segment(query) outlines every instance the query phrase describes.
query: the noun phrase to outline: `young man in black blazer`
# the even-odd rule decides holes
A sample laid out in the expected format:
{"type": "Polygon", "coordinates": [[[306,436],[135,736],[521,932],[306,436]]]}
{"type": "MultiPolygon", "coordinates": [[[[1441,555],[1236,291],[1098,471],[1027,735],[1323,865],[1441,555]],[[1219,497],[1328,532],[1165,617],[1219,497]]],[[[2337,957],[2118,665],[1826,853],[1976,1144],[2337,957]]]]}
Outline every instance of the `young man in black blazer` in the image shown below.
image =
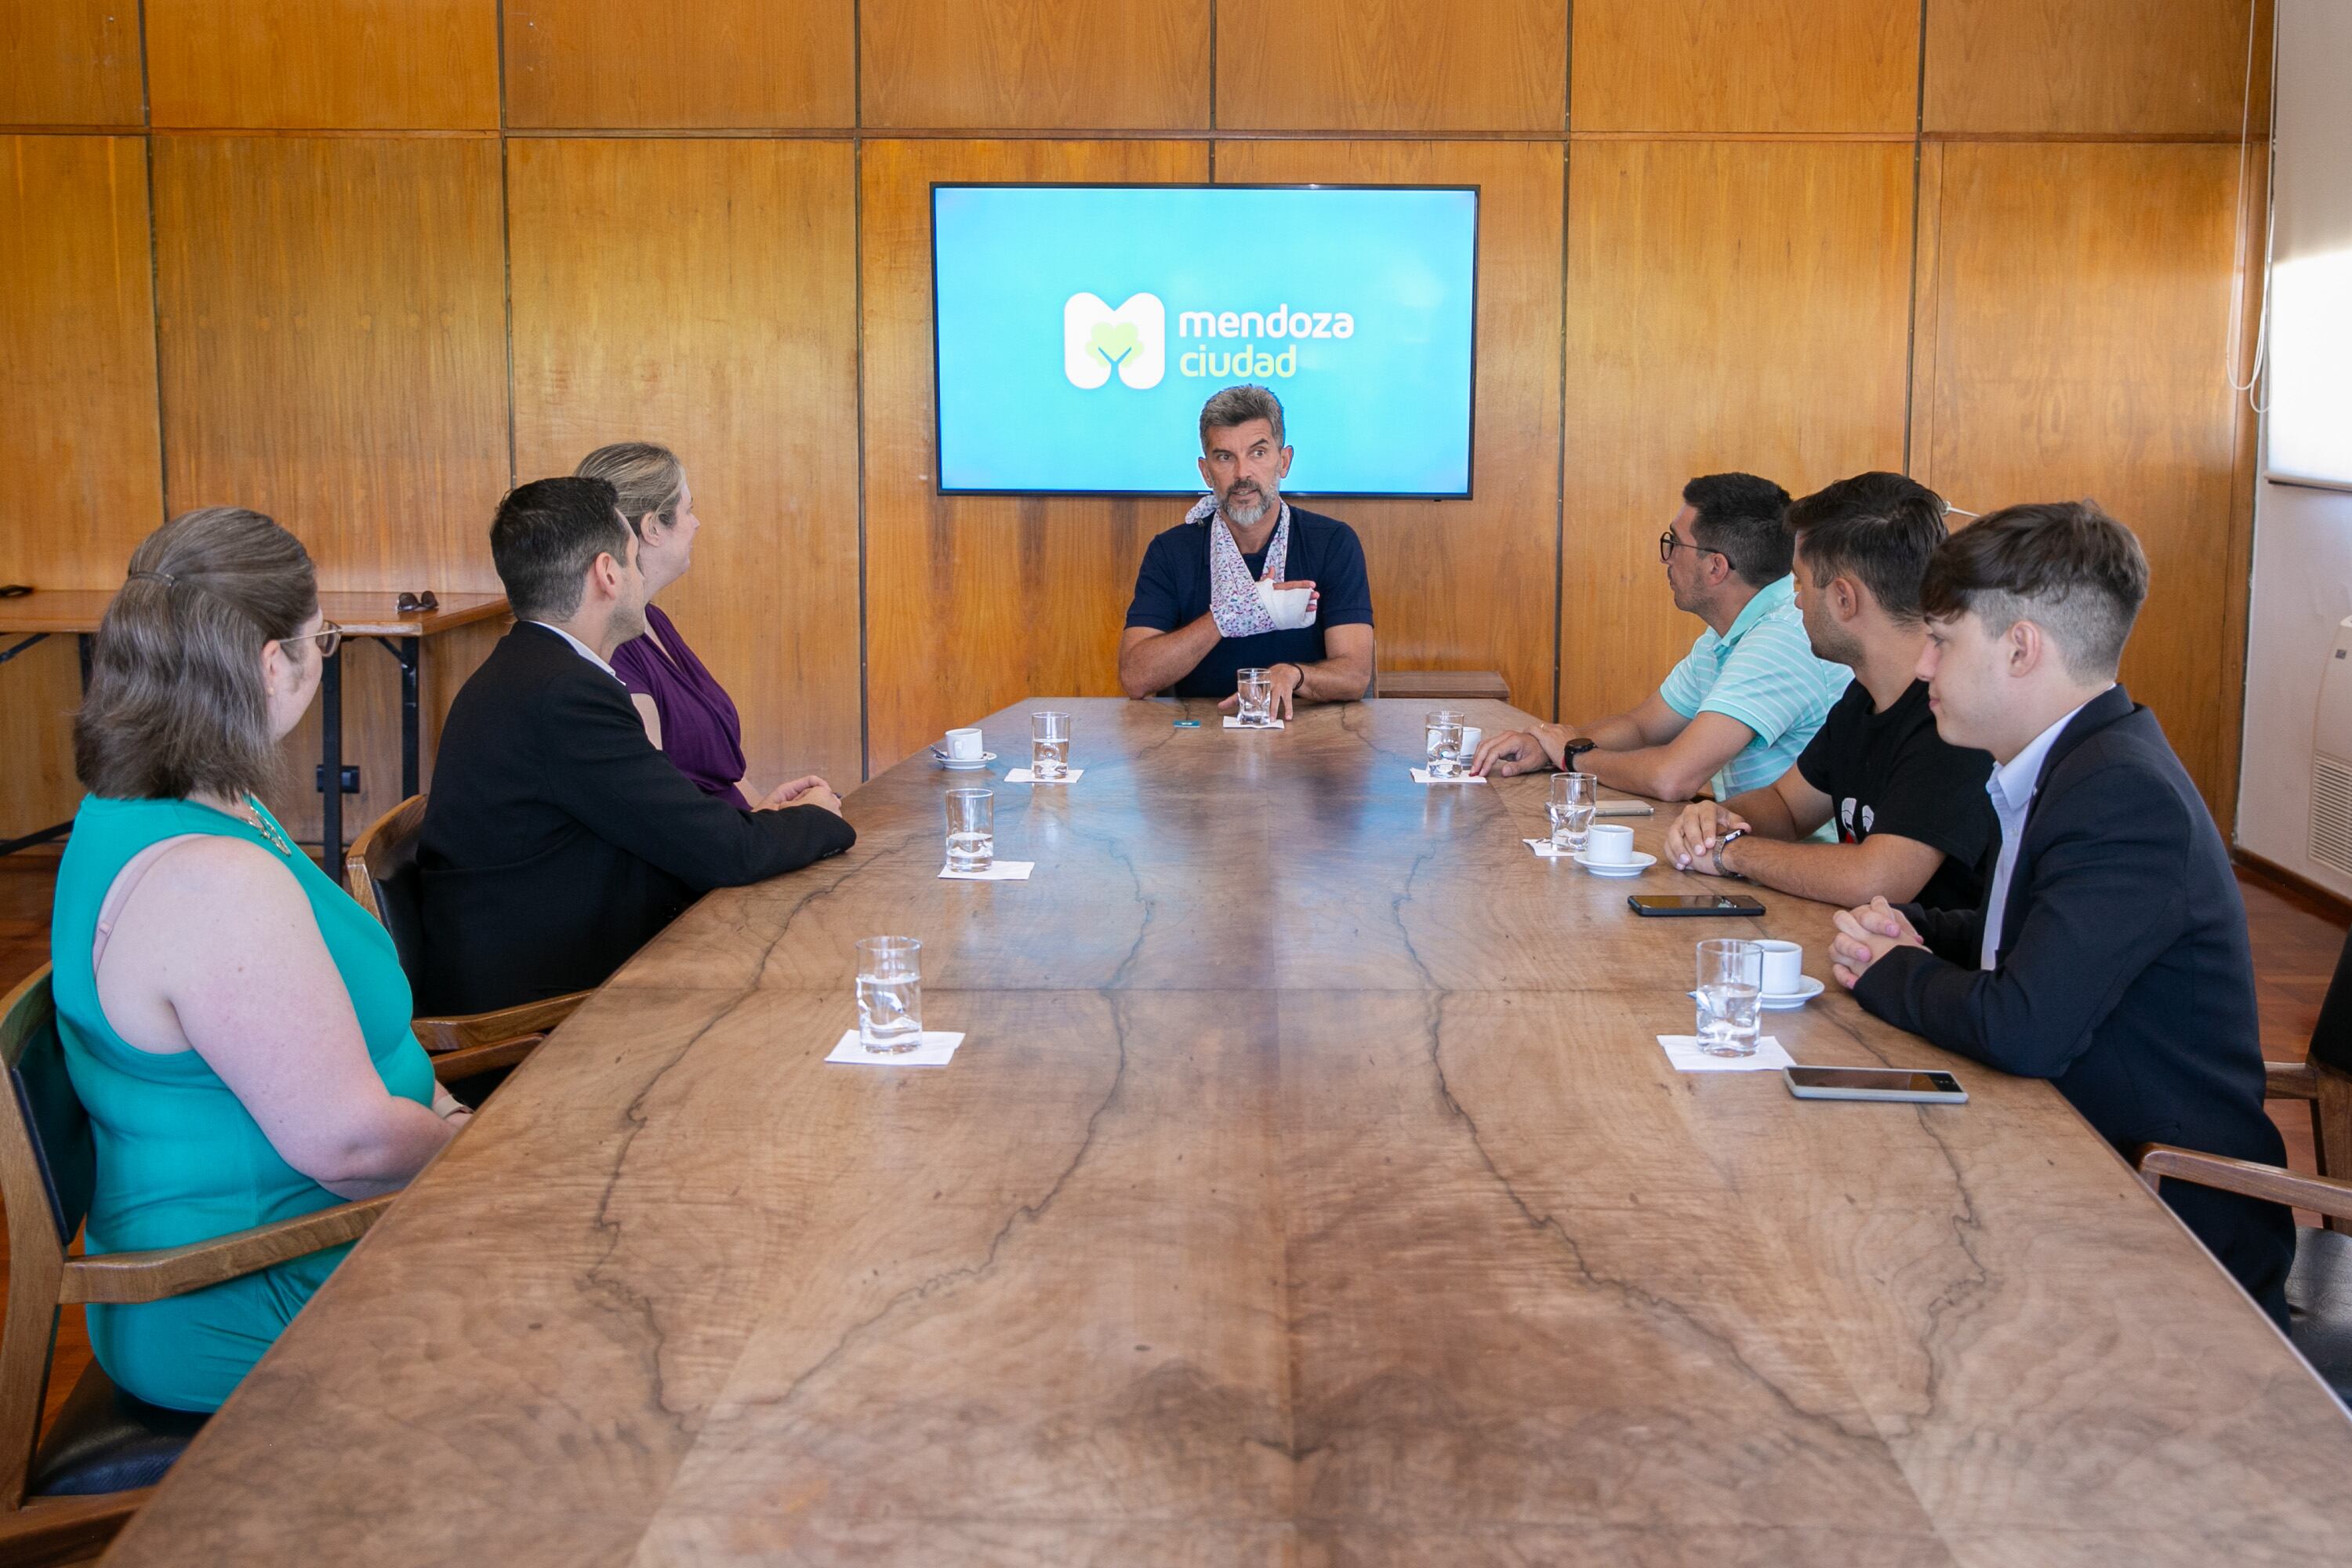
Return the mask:
{"type": "Polygon", "coordinates": [[[419,847],[424,955],[417,1001],[424,1011],[465,1015],[595,986],[705,890],[772,878],[846,849],[856,839],[829,785],[813,775],[783,785],[753,811],[704,794],[652,745],[625,689],[607,662],[614,649],[643,630],[646,585],[636,563],[637,541],[618,510],[614,488],[602,479],[561,478],[523,484],[502,500],[491,529],[491,552],[518,622],[457,696],[443,732],[419,847]]]}
{"type": "MultiPolygon", "coordinates": [[[[1835,973],[1867,1010],[1945,1048],[2022,1076],[2047,1078],[2121,1152],[2154,1141],[2271,1164],[2284,1164],[2283,1139],[2265,1114],[2255,991],[2246,917],[2226,850],[2206,807],[2151,714],[2115,682],[2121,650],[2147,589],[2148,564],[2132,534],[2090,502],[2009,507],[1953,535],[1932,557],[1921,595],[1930,637],[1919,667],[1946,741],[1990,752],[1997,764],[1987,786],[2002,829],[1982,905],[1966,912],[1890,908],[1885,899],[1836,915],[1835,973]]],[[[2284,1281],[2294,1254],[2291,1214],[2277,1205],[2167,1180],[2163,1198],[2282,1328],[2285,1323],[2284,1281]]]]}

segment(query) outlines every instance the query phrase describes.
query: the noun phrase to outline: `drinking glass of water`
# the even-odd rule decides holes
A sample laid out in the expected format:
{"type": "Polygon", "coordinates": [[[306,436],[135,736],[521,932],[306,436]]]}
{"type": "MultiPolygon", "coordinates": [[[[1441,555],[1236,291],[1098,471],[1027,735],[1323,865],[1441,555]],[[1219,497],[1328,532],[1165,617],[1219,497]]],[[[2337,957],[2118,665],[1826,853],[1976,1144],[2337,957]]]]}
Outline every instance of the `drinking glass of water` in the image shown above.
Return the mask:
{"type": "Polygon", "coordinates": [[[1055,782],[1066,778],[1071,735],[1072,715],[1066,712],[1043,711],[1032,714],[1033,743],[1032,778],[1038,782],[1055,782]]]}
{"type": "Polygon", "coordinates": [[[961,872],[985,871],[992,866],[993,851],[992,792],[987,788],[955,788],[947,792],[945,805],[947,832],[946,847],[949,868],[961,872]]]}
{"type": "Polygon", "coordinates": [[[1759,942],[1734,939],[1709,939],[1697,942],[1696,1032],[1699,1050],[1718,1057],[1742,1058],[1753,1055],[1759,1045],[1759,1005],[1761,993],[1763,950],[1759,942]]]}
{"type": "Polygon", "coordinates": [[[1451,710],[1437,710],[1425,714],[1427,772],[1433,778],[1449,778],[1460,775],[1464,768],[1463,747],[1464,714],[1451,710]]]}
{"type": "Polygon", "coordinates": [[[911,1050],[919,1043],[922,1031],[919,964],[920,941],[898,936],[877,936],[857,942],[856,1000],[860,1044],[867,1052],[895,1054],[911,1050]]]}
{"type": "Polygon", "coordinates": [[[1548,805],[1553,847],[1561,852],[1580,853],[1585,849],[1597,807],[1597,776],[1571,771],[1552,776],[1548,805]]]}
{"type": "Polygon", "coordinates": [[[1266,727],[1271,725],[1272,683],[1268,668],[1248,668],[1237,670],[1237,687],[1239,717],[1242,724],[1252,727],[1266,727]]]}

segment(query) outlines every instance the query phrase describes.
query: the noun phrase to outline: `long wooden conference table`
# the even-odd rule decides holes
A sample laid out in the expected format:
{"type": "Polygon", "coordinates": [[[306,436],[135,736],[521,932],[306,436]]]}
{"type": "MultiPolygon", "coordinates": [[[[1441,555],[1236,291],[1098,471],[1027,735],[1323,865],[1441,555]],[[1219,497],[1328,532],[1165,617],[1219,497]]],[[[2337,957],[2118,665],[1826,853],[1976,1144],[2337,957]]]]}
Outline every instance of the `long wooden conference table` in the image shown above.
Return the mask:
{"type": "MultiPolygon", "coordinates": [[[[2352,1538],[2352,1424],[2270,1325],[2053,1089],[1959,1062],[1870,1019],[1841,991],[1766,1022],[1799,1061],[1950,1067],[1973,1096],[1958,1109],[1796,1101],[1773,1072],[1676,1075],[1654,1037],[1690,1029],[1694,939],[1765,931],[1805,942],[1808,973],[1826,976],[1827,910],[1771,893],[1759,921],[1636,921],[1625,895],[1702,887],[1662,865],[1628,884],[1536,858],[1519,840],[1543,833],[1545,780],[1417,786],[1423,702],[1312,709],[1280,733],[1227,732],[1209,704],[1055,700],[1076,713],[1075,785],[1008,786],[1034,702],[992,716],[999,856],[1037,863],[1028,882],[940,881],[944,773],[919,756],[855,793],[856,849],[793,877],[708,897],[582,1007],[365,1240],[173,1470],[110,1563],[1192,1564],[2191,1564],[2340,1562],[2352,1538]],[[969,1035],[944,1069],[823,1063],[853,1018],[853,942],[885,932],[922,938],[927,1026],[969,1035]]],[[[1470,704],[1488,730],[1525,716],[1470,704]]],[[[1670,816],[1636,826],[1654,851],[1670,816]]]]}

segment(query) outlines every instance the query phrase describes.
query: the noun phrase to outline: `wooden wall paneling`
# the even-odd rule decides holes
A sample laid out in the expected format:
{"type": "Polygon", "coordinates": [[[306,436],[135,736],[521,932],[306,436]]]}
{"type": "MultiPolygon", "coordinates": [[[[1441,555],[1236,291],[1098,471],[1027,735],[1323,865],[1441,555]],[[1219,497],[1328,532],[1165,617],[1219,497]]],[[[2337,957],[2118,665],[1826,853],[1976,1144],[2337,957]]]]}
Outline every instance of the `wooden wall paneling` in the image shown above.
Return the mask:
{"type": "MultiPolygon", "coordinates": [[[[163,521],[145,150],[138,138],[38,135],[5,138],[6,180],[0,184],[0,407],[7,410],[6,461],[0,461],[0,580],[58,588],[113,586],[136,542],[163,521]]],[[[0,835],[11,837],[68,816],[79,792],[73,781],[68,716],[79,699],[74,639],[59,637],[0,667],[0,835]]]]}
{"type": "Polygon", "coordinates": [[[115,586],[132,546],[163,521],[154,314],[150,257],[146,148],[139,137],[30,135],[5,139],[8,179],[0,185],[0,405],[8,409],[9,458],[0,464],[0,581],[59,588],[115,586]]]}
{"type": "Polygon", "coordinates": [[[1021,130],[1198,130],[1210,124],[1210,6],[1215,0],[863,0],[860,16],[863,123],[873,129],[1021,130]]]}
{"type": "Polygon", "coordinates": [[[497,0],[144,0],[152,123],[158,128],[316,129],[495,129],[499,123],[497,0]]]}
{"type": "Polygon", "coordinates": [[[156,137],[156,230],[168,498],[173,510],[234,500],[271,513],[305,538],[330,588],[497,590],[485,535],[491,511],[509,478],[499,144],[488,139],[156,137]]]}
{"type": "MultiPolygon", "coordinates": [[[[488,521],[509,478],[499,143],[489,138],[156,137],[156,253],[169,508],[231,502],[267,511],[306,541],[327,588],[497,590],[487,546],[488,521]]],[[[347,733],[397,739],[397,710],[363,671],[388,661],[370,648],[347,655],[347,733]]],[[[397,802],[396,752],[378,747],[361,757],[366,791],[345,817],[360,822],[397,802]]],[[[290,819],[316,836],[315,795],[290,819]]]]}
{"type": "Polygon", "coordinates": [[[1906,440],[1908,475],[1932,489],[1936,483],[1933,468],[1936,397],[1937,305],[1939,296],[1936,268],[1940,252],[1941,187],[1944,143],[1923,141],[1918,147],[1912,286],[1910,416],[1906,440]]]}
{"type": "Polygon", "coordinates": [[[508,124],[515,128],[632,129],[852,127],[856,121],[856,0],[688,0],[683,4],[648,5],[642,0],[508,0],[504,9],[508,124]]]}
{"type": "Polygon", "coordinates": [[[2253,51],[2255,128],[2268,125],[2269,0],[1929,0],[1927,10],[1924,125],[1930,132],[2106,134],[2140,133],[2235,136],[2240,128],[2246,90],[2250,13],[2258,36],[2253,51]]]}
{"type": "Polygon", "coordinates": [[[145,117],[137,7],[121,0],[10,0],[0,7],[0,124],[138,126],[145,117]]]}
{"type": "Polygon", "coordinates": [[[1216,0],[1216,125],[1228,130],[1483,132],[1559,132],[1567,119],[1568,0],[1458,0],[1438,6],[1423,0],[1359,0],[1302,4],[1297,0],[1216,0]]]}
{"type": "MultiPolygon", "coordinates": [[[[1381,668],[1493,668],[1506,674],[1516,706],[1542,715],[1551,712],[1558,532],[1563,159],[1557,142],[1320,142],[1284,139],[1220,143],[1216,176],[1232,183],[1457,184],[1481,186],[1474,499],[1455,501],[1349,500],[1330,505],[1362,535],[1373,591],[1381,668]]],[[[1312,429],[1287,432],[1301,448],[1317,439],[1312,429]]]]}
{"type": "Polygon", "coordinates": [[[1935,385],[1935,484],[1956,504],[1979,512],[2016,502],[2094,498],[2139,535],[2152,563],[2152,593],[2126,655],[2122,678],[2152,708],[2210,805],[2226,798],[2225,727],[2236,723],[2237,693],[2223,690],[2230,597],[2246,593],[2246,577],[2229,564],[2236,433],[2226,377],[2238,154],[2235,145],[2010,143],[1948,144],[1943,151],[1935,385]]]}
{"type": "Polygon", "coordinates": [[[569,473],[590,449],[617,439],[655,439],[679,452],[703,522],[692,570],[660,601],[741,710],[751,784],[761,789],[814,771],[845,787],[861,778],[859,651],[856,159],[845,141],[553,139],[509,143],[517,468],[522,478],[569,473]]]}
{"type": "Polygon", "coordinates": [[[1560,718],[1575,722],[1629,707],[1653,689],[1702,627],[1673,608],[1654,548],[1690,476],[1737,468],[1763,474],[1799,494],[1856,470],[1901,467],[1911,257],[1912,147],[1896,142],[1628,142],[1578,143],[1569,166],[1566,460],[1560,718]]]}
{"type": "Polygon", "coordinates": [[[1572,12],[1570,113],[1575,131],[1713,132],[1912,132],[1916,123],[1920,8],[1916,0],[1756,0],[1731,5],[1714,0],[1579,0],[1572,12]]]}
{"type": "Polygon", "coordinates": [[[1208,177],[1208,148],[1202,142],[875,141],[864,146],[860,251],[864,304],[868,757],[877,767],[896,762],[949,726],[968,722],[1028,693],[1116,694],[1118,636],[1145,544],[1182,515],[1174,500],[938,496],[935,480],[928,186],[933,180],[1199,182],[1208,177]]]}

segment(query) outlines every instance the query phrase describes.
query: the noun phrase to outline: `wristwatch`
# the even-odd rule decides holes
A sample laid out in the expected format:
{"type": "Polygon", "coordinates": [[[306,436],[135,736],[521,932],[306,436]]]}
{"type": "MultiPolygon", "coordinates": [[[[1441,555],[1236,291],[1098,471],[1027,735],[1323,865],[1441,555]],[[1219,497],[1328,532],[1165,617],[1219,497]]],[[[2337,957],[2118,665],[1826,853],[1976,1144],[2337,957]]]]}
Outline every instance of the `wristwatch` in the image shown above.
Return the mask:
{"type": "Polygon", "coordinates": [[[1712,852],[1715,869],[1717,876],[1745,880],[1738,873],[1730,870],[1724,865],[1723,853],[1734,841],[1748,834],[1749,829],[1744,826],[1732,828],[1717,841],[1712,852]]]}
{"type": "Polygon", "coordinates": [[[1588,737],[1577,736],[1568,740],[1564,744],[1562,772],[1574,772],[1576,760],[1586,752],[1595,748],[1596,742],[1588,737]]]}

